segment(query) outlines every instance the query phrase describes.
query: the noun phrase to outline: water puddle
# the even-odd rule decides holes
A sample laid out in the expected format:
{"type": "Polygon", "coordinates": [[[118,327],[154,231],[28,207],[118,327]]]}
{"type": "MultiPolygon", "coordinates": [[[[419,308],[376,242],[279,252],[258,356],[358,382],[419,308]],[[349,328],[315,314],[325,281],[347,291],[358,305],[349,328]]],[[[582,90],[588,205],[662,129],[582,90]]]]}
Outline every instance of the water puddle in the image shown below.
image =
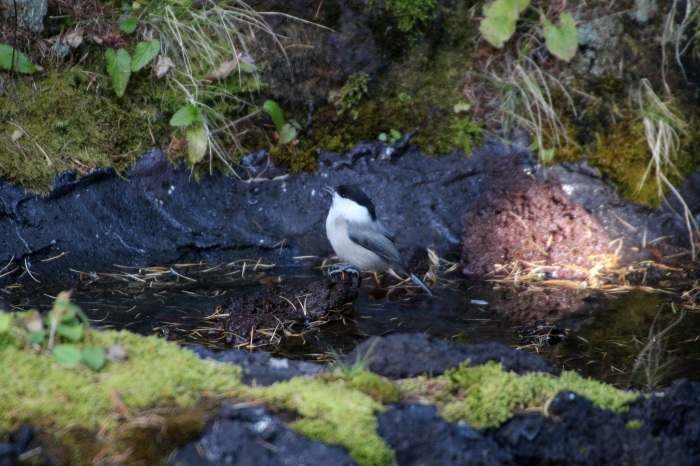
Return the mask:
{"type": "MultiPolygon", "coordinates": [[[[678,378],[700,379],[700,312],[683,312],[667,295],[640,291],[599,295],[573,290],[517,290],[488,283],[456,281],[448,288],[436,288],[434,299],[421,294],[404,294],[378,289],[372,278],[365,278],[353,311],[319,327],[319,331],[288,337],[278,347],[265,349],[281,356],[314,360],[330,360],[333,352],[347,353],[368,336],[396,333],[425,333],[440,338],[463,343],[497,342],[541,354],[553,364],[621,387],[648,388],[665,387],[678,378]],[[567,330],[568,335],[560,344],[548,345],[544,339],[536,342],[519,340],[518,329],[532,325],[537,319],[567,330]]],[[[222,268],[219,273],[202,274],[201,269],[161,268],[155,279],[145,279],[143,273],[134,279],[112,281],[96,280],[77,287],[72,296],[97,327],[121,329],[183,341],[192,330],[208,331],[203,319],[226,300],[274,283],[280,275],[287,284],[303,285],[322,277],[310,268],[280,269],[261,268],[257,269],[222,268]]],[[[26,310],[32,307],[47,312],[59,290],[24,290],[10,303],[14,309],[26,310]]]]}

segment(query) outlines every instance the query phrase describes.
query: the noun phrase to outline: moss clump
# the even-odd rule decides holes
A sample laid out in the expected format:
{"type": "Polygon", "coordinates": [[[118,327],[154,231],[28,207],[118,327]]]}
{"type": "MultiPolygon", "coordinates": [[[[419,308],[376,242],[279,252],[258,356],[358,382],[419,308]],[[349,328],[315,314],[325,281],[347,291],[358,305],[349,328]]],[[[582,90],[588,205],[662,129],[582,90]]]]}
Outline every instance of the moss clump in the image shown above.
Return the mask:
{"type": "Polygon", "coordinates": [[[650,161],[650,151],[644,136],[643,122],[639,121],[635,123],[619,124],[611,133],[606,135],[598,134],[590,155],[591,162],[600,169],[604,176],[611,180],[620,190],[622,195],[631,200],[649,205],[658,205],[660,201],[658,194],[658,187],[652,177],[648,177],[644,184],[640,188],[640,183],[644,176],[650,161]]]}
{"type": "Polygon", "coordinates": [[[453,115],[438,115],[430,119],[428,124],[420,129],[413,142],[422,149],[425,154],[433,156],[445,155],[456,149],[460,149],[467,155],[471,153],[475,146],[481,142],[481,136],[482,130],[470,119],[453,115]]]}
{"type": "Polygon", "coordinates": [[[357,107],[361,101],[367,94],[368,90],[369,76],[363,72],[358,72],[350,76],[338,95],[338,114],[341,115],[348,110],[354,119],[357,119],[359,113],[357,107]]]}
{"type": "Polygon", "coordinates": [[[638,419],[635,419],[628,421],[625,426],[626,430],[638,430],[644,425],[644,421],[638,419]]]}
{"type": "MultiPolygon", "coordinates": [[[[0,166],[5,177],[35,192],[47,192],[50,188],[55,174],[69,169],[84,174],[97,167],[108,166],[123,169],[149,147],[165,143],[167,120],[158,118],[151,105],[132,101],[126,97],[122,100],[114,98],[104,79],[87,74],[78,68],[60,71],[53,69],[32,81],[23,77],[15,77],[11,86],[6,83],[10,97],[0,99],[0,113],[4,116],[0,125],[0,166]]],[[[138,92],[138,81],[130,91],[138,92]]]]}
{"type": "Polygon", "coordinates": [[[100,372],[85,368],[68,368],[58,365],[52,358],[24,348],[17,348],[6,339],[0,340],[0,358],[6,376],[0,396],[0,405],[13,408],[0,411],[0,430],[12,430],[24,422],[58,429],[68,426],[80,426],[88,429],[115,428],[117,424],[112,415],[115,393],[131,414],[161,404],[183,407],[194,407],[206,393],[219,393],[236,390],[240,383],[240,368],[233,366],[209,364],[202,361],[193,353],[156,337],[143,337],[124,331],[92,332],[90,338],[78,346],[104,346],[121,344],[126,347],[128,359],[117,363],[111,363],[100,372]]]}
{"type": "Polygon", "coordinates": [[[414,33],[427,25],[435,16],[438,6],[437,0],[387,0],[386,3],[387,10],[391,12],[396,18],[398,23],[398,29],[405,33],[414,33]]]}
{"type": "Polygon", "coordinates": [[[304,378],[296,378],[289,381],[256,390],[255,395],[264,397],[272,409],[284,409],[291,410],[302,416],[291,424],[296,431],[313,439],[345,447],[358,463],[364,465],[387,465],[395,462],[394,455],[377,433],[377,422],[375,414],[382,409],[380,404],[360,391],[351,389],[344,380],[327,380],[304,378]]]}
{"type": "Polygon", "coordinates": [[[505,372],[501,364],[492,361],[480,366],[470,367],[468,363],[463,363],[459,367],[446,372],[444,377],[450,381],[452,392],[457,394],[457,399],[446,404],[442,414],[449,422],[465,421],[476,428],[492,428],[498,426],[515,415],[518,409],[542,407],[546,401],[562,390],[571,390],[589,399],[596,407],[622,412],[626,410],[626,404],[638,397],[636,393],[619,390],[609,385],[590,379],[585,379],[574,372],[565,371],[558,377],[543,373],[530,373],[520,376],[512,372],[505,372]]]}
{"type": "Polygon", "coordinates": [[[388,403],[395,403],[401,400],[401,392],[391,381],[376,374],[364,370],[352,374],[347,380],[347,387],[358,390],[368,395],[379,402],[388,403]]]}

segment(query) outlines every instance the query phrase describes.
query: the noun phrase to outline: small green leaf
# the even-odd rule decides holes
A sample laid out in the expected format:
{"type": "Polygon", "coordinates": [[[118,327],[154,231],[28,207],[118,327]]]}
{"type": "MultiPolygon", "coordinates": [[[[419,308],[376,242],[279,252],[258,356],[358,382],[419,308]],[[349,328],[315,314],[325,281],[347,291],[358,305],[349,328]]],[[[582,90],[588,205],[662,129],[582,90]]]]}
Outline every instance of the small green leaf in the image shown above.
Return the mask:
{"type": "Polygon", "coordinates": [[[553,148],[541,148],[539,151],[539,158],[541,162],[545,165],[548,165],[552,161],[554,157],[555,151],[553,148]]]}
{"type": "Polygon", "coordinates": [[[384,142],[386,142],[388,139],[388,137],[386,133],[380,133],[378,137],[379,141],[384,142]]]}
{"type": "Polygon", "coordinates": [[[88,366],[96,371],[100,370],[104,366],[105,362],[105,355],[104,350],[100,347],[95,346],[83,349],[81,354],[83,362],[88,366]]]}
{"type": "Polygon", "coordinates": [[[132,34],[136,30],[138,23],[138,18],[130,16],[122,20],[118,25],[120,30],[127,34],[132,34]]]}
{"type": "Polygon", "coordinates": [[[204,119],[200,109],[198,107],[191,105],[186,105],[179,109],[172,117],[169,123],[171,126],[178,127],[186,126],[196,122],[197,123],[203,123],[204,119]]]}
{"type": "Polygon", "coordinates": [[[516,23],[520,14],[529,4],[529,0],[496,0],[490,4],[484,4],[483,9],[484,18],[481,20],[479,28],[481,33],[488,42],[495,47],[502,48],[504,43],[512,36],[515,31],[516,23]]]}
{"type": "Polygon", "coordinates": [[[401,133],[398,131],[394,129],[390,129],[390,133],[393,140],[397,140],[401,138],[401,133]]]}
{"type": "Polygon", "coordinates": [[[263,109],[267,112],[272,119],[278,133],[281,133],[285,124],[283,113],[281,109],[276,102],[271,100],[267,100],[263,105],[263,109]]]}
{"type": "Polygon", "coordinates": [[[255,68],[252,64],[242,60],[241,62],[240,60],[239,66],[240,70],[247,73],[253,73],[255,72],[255,68]]]}
{"type": "Polygon", "coordinates": [[[83,335],[83,326],[76,322],[72,324],[59,323],[56,327],[56,333],[72,341],[77,341],[81,339],[83,335]]]}
{"type": "Polygon", "coordinates": [[[0,67],[8,70],[12,70],[19,73],[24,73],[31,74],[37,72],[37,67],[21,52],[6,44],[0,44],[0,67]],[[13,49],[14,51],[14,66],[12,66],[13,62],[13,49]]]}
{"type": "Polygon", "coordinates": [[[577,31],[573,17],[570,13],[564,13],[560,14],[560,26],[558,27],[546,19],[543,23],[543,28],[545,40],[545,44],[550,53],[567,62],[571,60],[576,54],[578,47],[577,31]]]}
{"type": "Polygon", "coordinates": [[[157,56],[160,51],[160,42],[155,39],[148,42],[142,42],[138,43],[134,52],[133,59],[131,65],[131,72],[137,72],[157,56]]]}
{"type": "Polygon", "coordinates": [[[60,344],[53,347],[52,355],[56,361],[60,364],[73,367],[79,363],[81,359],[81,353],[79,349],[74,345],[66,344],[60,344]]]}
{"type": "Polygon", "coordinates": [[[30,333],[29,338],[31,344],[37,344],[42,343],[45,339],[48,333],[46,330],[41,330],[37,331],[34,331],[30,333]]]}
{"type": "Polygon", "coordinates": [[[12,314],[4,312],[0,312],[0,335],[8,332],[12,321],[12,314]]]}
{"type": "Polygon", "coordinates": [[[121,48],[116,52],[112,49],[106,50],[105,55],[108,73],[112,79],[113,87],[117,96],[122,97],[127,86],[131,72],[131,56],[125,49],[121,48]]]}
{"type": "Polygon", "coordinates": [[[281,144],[287,144],[293,142],[296,137],[297,133],[297,129],[291,125],[287,123],[288,124],[284,124],[279,134],[281,144]]]}
{"type": "Polygon", "coordinates": [[[461,101],[455,104],[454,103],[453,109],[454,113],[458,114],[460,113],[464,113],[468,112],[471,108],[471,106],[468,102],[461,101]]]}
{"type": "Polygon", "coordinates": [[[186,132],[186,138],[188,146],[188,154],[190,163],[195,164],[201,161],[206,154],[208,147],[208,136],[204,127],[198,126],[188,128],[186,132]]]}

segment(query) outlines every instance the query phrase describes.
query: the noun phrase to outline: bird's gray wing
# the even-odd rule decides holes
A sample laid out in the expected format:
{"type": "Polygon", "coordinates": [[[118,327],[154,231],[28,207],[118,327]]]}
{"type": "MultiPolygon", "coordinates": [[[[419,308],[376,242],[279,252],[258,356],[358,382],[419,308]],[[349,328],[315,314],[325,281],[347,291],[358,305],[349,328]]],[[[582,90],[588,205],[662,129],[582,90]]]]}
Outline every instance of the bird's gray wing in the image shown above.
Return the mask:
{"type": "Polygon", "coordinates": [[[354,242],[374,252],[402,271],[406,271],[406,268],[396,247],[391,239],[386,235],[384,230],[368,229],[366,225],[353,224],[349,221],[348,228],[348,236],[354,242]]]}

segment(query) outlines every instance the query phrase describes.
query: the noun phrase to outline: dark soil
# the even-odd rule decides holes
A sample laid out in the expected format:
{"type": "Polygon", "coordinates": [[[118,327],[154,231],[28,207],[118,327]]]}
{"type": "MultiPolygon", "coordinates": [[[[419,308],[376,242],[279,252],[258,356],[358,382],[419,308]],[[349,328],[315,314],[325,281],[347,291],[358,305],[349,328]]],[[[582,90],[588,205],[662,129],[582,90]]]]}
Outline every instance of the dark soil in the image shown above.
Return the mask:
{"type": "Polygon", "coordinates": [[[304,327],[320,323],[329,318],[329,313],[334,312],[338,316],[344,305],[352,303],[357,299],[359,293],[360,277],[352,273],[339,273],[302,287],[283,284],[249,293],[239,298],[230,298],[220,307],[212,318],[216,322],[215,329],[221,331],[211,334],[220,342],[233,346],[248,343],[253,346],[262,346],[271,342],[271,335],[279,333],[280,337],[286,332],[300,333],[304,331],[304,327]]]}
{"type": "Polygon", "coordinates": [[[488,160],[484,169],[485,183],[488,187],[483,196],[472,205],[463,218],[463,243],[461,264],[466,275],[482,275],[494,272],[498,275],[507,275],[518,269],[529,270],[537,266],[550,266],[543,269],[551,278],[572,279],[585,279],[596,263],[592,256],[609,254],[608,242],[594,217],[578,205],[574,205],[563,190],[560,182],[552,178],[542,181],[528,173],[519,156],[488,160]]]}

